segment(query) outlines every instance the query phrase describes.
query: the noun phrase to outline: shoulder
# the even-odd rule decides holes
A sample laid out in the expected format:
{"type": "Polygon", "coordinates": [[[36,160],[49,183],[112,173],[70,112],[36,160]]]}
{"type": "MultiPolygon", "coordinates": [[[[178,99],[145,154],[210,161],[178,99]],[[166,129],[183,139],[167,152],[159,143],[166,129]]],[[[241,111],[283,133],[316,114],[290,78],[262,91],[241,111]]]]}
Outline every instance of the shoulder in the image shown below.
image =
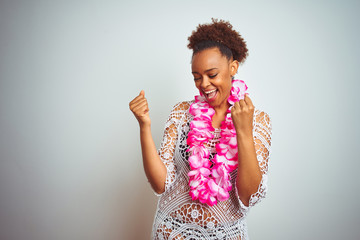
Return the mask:
{"type": "Polygon", "coordinates": [[[173,106],[171,112],[170,111],[169,121],[170,119],[174,122],[179,123],[183,121],[187,121],[185,120],[188,119],[189,111],[189,109],[193,101],[183,101],[177,103],[173,106]]]}
{"type": "Polygon", "coordinates": [[[184,112],[188,111],[188,110],[190,106],[193,102],[193,100],[191,101],[185,101],[179,102],[174,105],[172,109],[172,112],[184,112]]]}
{"type": "Polygon", "coordinates": [[[269,114],[264,111],[263,111],[259,109],[255,108],[254,113],[254,123],[255,125],[259,125],[268,126],[270,129],[271,127],[271,118],[269,114]]]}

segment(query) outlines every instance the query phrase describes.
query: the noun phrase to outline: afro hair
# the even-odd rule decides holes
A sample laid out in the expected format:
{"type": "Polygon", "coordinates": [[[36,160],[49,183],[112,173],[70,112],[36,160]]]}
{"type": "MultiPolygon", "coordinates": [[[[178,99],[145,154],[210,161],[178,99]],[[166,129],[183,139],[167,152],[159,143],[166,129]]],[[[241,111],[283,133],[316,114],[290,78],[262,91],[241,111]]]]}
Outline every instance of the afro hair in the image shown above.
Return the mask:
{"type": "Polygon", "coordinates": [[[227,21],[219,20],[212,18],[212,23],[208,24],[199,24],[196,30],[192,32],[191,36],[188,37],[189,43],[188,48],[193,50],[193,55],[201,51],[209,48],[218,47],[222,55],[226,56],[229,60],[232,58],[240,63],[243,63],[248,55],[248,50],[246,44],[244,40],[238,32],[232,29],[232,25],[227,21]]]}

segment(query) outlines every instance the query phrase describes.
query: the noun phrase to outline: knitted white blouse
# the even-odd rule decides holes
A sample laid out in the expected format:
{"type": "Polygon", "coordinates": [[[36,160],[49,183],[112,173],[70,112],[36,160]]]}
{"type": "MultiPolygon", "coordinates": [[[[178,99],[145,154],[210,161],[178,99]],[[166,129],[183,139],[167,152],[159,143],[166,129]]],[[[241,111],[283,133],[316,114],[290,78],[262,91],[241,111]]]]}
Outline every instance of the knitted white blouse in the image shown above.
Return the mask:
{"type": "MultiPolygon", "coordinates": [[[[160,194],[156,194],[159,198],[152,231],[152,239],[176,239],[180,240],[190,239],[194,240],[201,239],[235,239],[248,240],[247,225],[245,219],[250,207],[261,201],[266,195],[267,187],[268,162],[270,153],[272,127],[270,118],[268,114],[255,108],[253,122],[253,133],[255,146],[257,157],[262,174],[262,179],[259,185],[257,192],[250,197],[249,206],[245,206],[238,196],[235,182],[237,174],[237,169],[230,173],[233,189],[229,192],[230,196],[228,200],[222,202],[218,201],[217,205],[211,206],[192,200],[189,194],[189,178],[187,174],[190,170],[188,159],[190,153],[185,151],[189,148],[186,142],[188,133],[190,129],[190,123],[193,117],[188,111],[189,107],[193,101],[186,101],[176,104],[173,108],[166,123],[163,137],[160,148],[158,151],[160,157],[167,169],[167,174],[164,193],[160,194]]],[[[211,153],[210,160],[212,159],[216,151],[215,146],[220,138],[220,129],[216,129],[213,133],[215,137],[210,141],[208,147],[211,153]]]]}

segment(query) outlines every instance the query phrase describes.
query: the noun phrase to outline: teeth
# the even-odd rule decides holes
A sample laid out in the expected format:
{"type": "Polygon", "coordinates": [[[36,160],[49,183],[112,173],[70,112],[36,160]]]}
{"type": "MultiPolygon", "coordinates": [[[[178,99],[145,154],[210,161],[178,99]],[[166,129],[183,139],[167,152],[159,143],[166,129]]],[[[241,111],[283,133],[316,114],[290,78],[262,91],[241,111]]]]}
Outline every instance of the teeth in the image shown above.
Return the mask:
{"type": "Polygon", "coordinates": [[[204,93],[209,94],[215,92],[217,89],[212,90],[204,93]]]}

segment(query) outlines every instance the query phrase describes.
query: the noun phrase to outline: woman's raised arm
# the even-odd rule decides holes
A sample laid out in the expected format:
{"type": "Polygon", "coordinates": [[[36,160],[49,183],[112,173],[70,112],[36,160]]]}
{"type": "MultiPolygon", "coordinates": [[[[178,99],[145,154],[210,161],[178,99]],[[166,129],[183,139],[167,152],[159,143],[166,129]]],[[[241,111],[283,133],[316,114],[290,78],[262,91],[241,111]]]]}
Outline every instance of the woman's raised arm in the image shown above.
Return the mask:
{"type": "Polygon", "coordinates": [[[149,114],[149,109],[147,101],[144,91],[142,90],[139,95],[132,100],[129,104],[130,109],[133,113],[139,123],[140,131],[140,137],[142,153],[144,170],[148,180],[150,183],[154,191],[159,194],[165,191],[165,183],[167,172],[166,168],[164,164],[161,160],[159,156],[154,142],[152,137],[151,128],[151,122],[149,114]]]}

